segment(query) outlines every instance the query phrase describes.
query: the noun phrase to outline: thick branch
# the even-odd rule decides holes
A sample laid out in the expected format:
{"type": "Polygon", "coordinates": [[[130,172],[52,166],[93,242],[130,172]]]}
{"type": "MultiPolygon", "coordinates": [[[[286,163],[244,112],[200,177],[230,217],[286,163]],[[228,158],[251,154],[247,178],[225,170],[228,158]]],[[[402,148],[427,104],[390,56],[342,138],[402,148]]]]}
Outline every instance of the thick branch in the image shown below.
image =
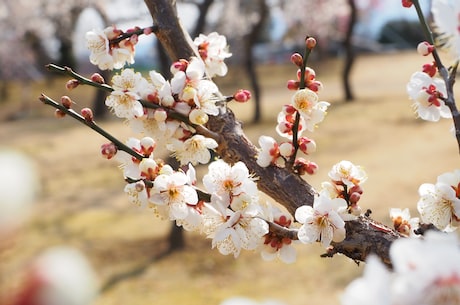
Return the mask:
{"type": "MultiPolygon", "coordinates": [[[[211,116],[207,126],[211,131],[221,135],[217,152],[225,161],[232,163],[242,160],[253,174],[257,175],[259,189],[287,208],[292,213],[301,205],[312,205],[314,198],[314,190],[306,181],[285,169],[274,167],[261,168],[256,162],[257,149],[247,138],[243,133],[240,123],[236,121],[232,112],[228,110],[218,116],[211,116]]],[[[355,260],[363,261],[371,251],[381,257],[382,261],[389,265],[389,249],[391,242],[401,236],[391,229],[383,226],[366,217],[362,217],[357,220],[346,223],[347,237],[343,242],[333,244],[334,248],[327,254],[341,253],[355,260]]],[[[155,23],[159,26],[156,35],[173,61],[183,58],[188,58],[195,55],[190,38],[178,22],[173,3],[167,0],[145,0],[155,23]]]]}

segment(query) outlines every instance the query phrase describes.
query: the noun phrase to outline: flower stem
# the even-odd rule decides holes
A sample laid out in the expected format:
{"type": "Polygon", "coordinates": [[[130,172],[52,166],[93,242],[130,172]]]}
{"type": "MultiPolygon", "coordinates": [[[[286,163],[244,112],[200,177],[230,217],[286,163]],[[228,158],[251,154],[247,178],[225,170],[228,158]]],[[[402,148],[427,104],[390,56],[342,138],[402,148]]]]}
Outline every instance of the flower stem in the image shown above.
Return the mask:
{"type": "Polygon", "coordinates": [[[87,126],[104,137],[110,141],[116,146],[118,150],[124,151],[139,160],[143,160],[144,156],[135,151],[120,141],[102,128],[97,125],[94,121],[89,121],[79,114],[72,109],[69,109],[58,103],[47,96],[43,94],[39,97],[40,101],[57,109],[67,114],[81,123],[87,126]]]}
{"type": "MultiPolygon", "coordinates": [[[[290,158],[289,162],[291,166],[293,165],[299,148],[298,139],[298,132],[300,120],[300,115],[299,111],[297,111],[295,117],[295,118],[292,129],[293,133],[292,138],[292,144],[294,148],[294,152],[290,158]]],[[[300,68],[300,79],[299,90],[305,89],[305,72],[309,56],[312,50],[312,49],[306,46],[305,48],[302,65],[300,68]]],[[[308,36],[305,38],[307,39],[310,37],[308,36]]]]}

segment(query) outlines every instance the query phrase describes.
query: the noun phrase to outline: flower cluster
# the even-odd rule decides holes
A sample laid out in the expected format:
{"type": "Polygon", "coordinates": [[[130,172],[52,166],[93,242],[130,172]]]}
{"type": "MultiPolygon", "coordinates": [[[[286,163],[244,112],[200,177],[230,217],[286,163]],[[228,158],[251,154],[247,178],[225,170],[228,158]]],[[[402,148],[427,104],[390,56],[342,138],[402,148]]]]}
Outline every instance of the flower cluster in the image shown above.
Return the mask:
{"type": "Polygon", "coordinates": [[[355,219],[360,213],[360,209],[357,204],[363,191],[360,185],[368,178],[361,167],[355,165],[348,161],[342,161],[333,166],[329,174],[332,182],[322,182],[323,189],[314,201],[313,207],[307,206],[300,207],[296,210],[295,217],[298,222],[302,224],[298,233],[299,240],[304,243],[310,243],[320,241],[324,247],[328,247],[332,241],[339,242],[345,238],[345,221],[355,219]]]}
{"type": "Polygon", "coordinates": [[[441,304],[450,305],[459,304],[460,298],[460,245],[456,235],[437,232],[427,232],[425,239],[413,238],[404,238],[394,241],[390,249],[390,255],[393,266],[391,273],[375,256],[369,257],[362,277],[355,280],[347,287],[342,297],[342,305],[360,305],[369,304],[370,299],[374,305],[395,305],[399,304],[416,305],[434,305],[441,304]]]}
{"type": "MultiPolygon", "coordinates": [[[[90,51],[90,62],[95,65],[96,65],[102,70],[121,69],[126,63],[130,64],[134,64],[135,46],[138,41],[138,36],[139,28],[128,30],[126,33],[115,27],[108,27],[103,30],[94,30],[86,33],[86,38],[87,46],[90,51]]],[[[142,31],[143,34],[148,34],[152,31],[149,28],[142,31]]]]}
{"type": "Polygon", "coordinates": [[[291,61],[299,68],[297,72],[297,80],[292,80],[288,81],[288,89],[296,91],[291,99],[291,103],[283,106],[282,111],[278,114],[276,130],[279,136],[287,139],[286,141],[279,143],[273,138],[268,136],[261,136],[259,139],[260,150],[257,159],[257,163],[264,168],[273,165],[284,167],[286,163],[294,159],[293,171],[301,175],[306,173],[313,174],[319,169],[317,164],[304,158],[296,158],[297,151],[301,150],[306,156],[316,151],[316,144],[314,140],[301,134],[306,130],[313,132],[318,124],[322,122],[330,105],[328,102],[320,101],[317,94],[323,85],[316,78],[315,70],[305,66],[303,58],[300,54],[296,53],[291,56],[291,61]]]}

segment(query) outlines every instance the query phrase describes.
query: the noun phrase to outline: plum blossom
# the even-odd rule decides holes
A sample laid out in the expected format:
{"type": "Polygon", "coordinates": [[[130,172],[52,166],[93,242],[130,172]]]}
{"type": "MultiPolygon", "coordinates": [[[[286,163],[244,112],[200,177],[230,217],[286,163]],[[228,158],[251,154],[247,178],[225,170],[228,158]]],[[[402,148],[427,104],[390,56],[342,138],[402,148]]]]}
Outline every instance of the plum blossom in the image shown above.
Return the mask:
{"type": "Polygon", "coordinates": [[[343,160],[333,166],[331,170],[328,174],[331,180],[336,184],[340,184],[345,185],[350,188],[356,185],[363,183],[367,180],[367,176],[362,167],[355,165],[349,161],[343,160]]]}
{"type": "Polygon", "coordinates": [[[387,268],[384,266],[376,256],[370,255],[366,261],[366,266],[363,273],[363,276],[352,281],[346,288],[341,297],[341,305],[367,305],[371,302],[375,305],[392,305],[392,297],[390,288],[391,280],[391,275],[387,268]]]}
{"type": "Polygon", "coordinates": [[[427,231],[423,238],[401,238],[393,242],[390,251],[390,258],[394,268],[390,273],[377,258],[370,256],[367,262],[363,277],[355,280],[348,286],[342,297],[342,304],[362,305],[371,303],[381,305],[396,305],[400,304],[413,305],[435,305],[439,304],[448,305],[459,304],[460,300],[460,250],[458,237],[452,233],[448,234],[439,232],[427,231]]]}
{"type": "MultiPolygon", "coordinates": [[[[293,241],[287,237],[281,236],[273,232],[269,232],[263,237],[264,241],[260,248],[261,256],[264,260],[269,261],[279,258],[283,262],[289,264],[295,262],[297,257],[296,249],[293,246],[293,241]]],[[[277,207],[271,204],[267,203],[266,207],[263,212],[263,216],[267,221],[272,222],[278,225],[289,229],[293,223],[291,215],[284,213],[277,207]]]]}
{"type": "Polygon", "coordinates": [[[345,223],[337,211],[340,209],[346,209],[347,205],[345,200],[341,198],[330,199],[327,194],[320,193],[314,200],[313,207],[305,205],[298,208],[295,213],[295,217],[298,222],[302,224],[298,232],[298,238],[303,243],[313,243],[319,240],[324,247],[328,247],[332,241],[339,242],[345,238],[345,223]]]}
{"type": "Polygon", "coordinates": [[[247,167],[243,162],[237,162],[232,166],[220,159],[211,163],[208,168],[208,173],[203,178],[203,183],[205,188],[211,195],[211,201],[219,201],[225,206],[232,204],[238,205],[241,201],[250,202],[258,198],[258,189],[253,177],[251,176],[247,167]]]}
{"type": "Polygon", "coordinates": [[[418,202],[417,207],[423,222],[431,223],[439,229],[442,230],[452,230],[456,228],[460,221],[460,170],[455,170],[454,172],[446,173],[439,176],[436,184],[432,184],[426,183],[421,185],[419,189],[420,200],[418,202]]]}
{"type": "Polygon", "coordinates": [[[211,155],[210,151],[216,148],[218,144],[214,139],[208,138],[201,135],[193,135],[192,137],[184,141],[176,140],[172,140],[172,144],[168,145],[168,149],[172,150],[175,157],[180,161],[181,165],[185,165],[189,163],[195,165],[199,163],[203,164],[207,164],[211,159],[211,155]]]}
{"type": "Polygon", "coordinates": [[[261,242],[264,235],[268,233],[268,225],[266,221],[258,217],[261,212],[259,207],[255,204],[249,204],[239,210],[234,211],[228,208],[219,202],[209,205],[205,205],[203,209],[203,231],[208,238],[212,238],[212,247],[218,249],[221,254],[226,255],[233,254],[235,258],[239,256],[241,249],[250,250],[255,250],[261,242]]]}
{"type": "Polygon", "coordinates": [[[98,29],[87,32],[85,37],[88,49],[90,50],[90,62],[95,65],[96,65],[102,70],[121,69],[126,63],[133,64],[134,60],[135,50],[134,46],[137,41],[132,39],[122,41],[114,44],[112,40],[120,36],[124,32],[114,27],[108,27],[103,30],[98,29]]]}
{"type": "Polygon", "coordinates": [[[125,69],[119,75],[115,75],[112,79],[112,86],[114,90],[111,93],[107,98],[105,104],[115,112],[115,115],[121,118],[131,119],[143,116],[144,114],[144,110],[142,104],[138,101],[141,97],[140,92],[144,91],[148,84],[147,80],[143,78],[141,74],[131,69],[125,69]]]}
{"type": "Polygon", "coordinates": [[[438,35],[439,33],[438,41],[442,49],[446,49],[450,56],[455,60],[460,59],[460,30],[459,32],[460,22],[459,18],[460,10],[460,2],[456,1],[442,0],[432,0],[432,12],[435,26],[434,28],[438,35]]]}
{"type": "Polygon", "coordinates": [[[427,74],[423,72],[417,71],[411,77],[410,81],[406,87],[408,95],[414,102],[413,106],[417,114],[421,119],[429,121],[439,121],[440,118],[452,118],[452,115],[449,109],[440,97],[447,97],[447,94],[445,84],[440,78],[432,78],[427,74]]]}
{"type": "Polygon", "coordinates": [[[327,108],[329,107],[330,103],[323,101],[318,102],[318,95],[313,91],[309,89],[300,89],[302,90],[297,90],[292,98],[291,104],[302,116],[305,120],[306,124],[305,128],[311,132],[313,132],[315,127],[318,123],[322,122],[327,112],[327,108]]]}
{"type": "Polygon", "coordinates": [[[281,156],[279,146],[275,139],[271,137],[267,136],[259,136],[259,143],[260,147],[261,147],[257,156],[257,160],[256,161],[259,166],[263,167],[267,167],[273,164],[281,165],[285,163],[281,156]]]}
{"type": "Polygon", "coordinates": [[[208,35],[201,34],[196,38],[194,40],[194,44],[198,47],[198,51],[201,57],[205,64],[207,72],[210,77],[214,77],[215,75],[222,76],[226,76],[228,69],[224,61],[227,58],[231,57],[232,54],[228,52],[228,47],[226,38],[222,35],[220,35],[216,32],[213,32],[208,35]]]}
{"type": "Polygon", "coordinates": [[[419,226],[419,218],[411,218],[410,213],[408,207],[403,210],[396,208],[390,208],[390,218],[392,219],[395,230],[404,235],[405,236],[416,236],[414,232],[419,226]]]}
{"type": "Polygon", "coordinates": [[[150,201],[156,205],[161,206],[165,206],[169,208],[169,216],[170,220],[183,219],[187,217],[189,213],[189,206],[195,206],[198,202],[198,195],[194,188],[188,185],[189,180],[186,174],[182,172],[176,172],[169,174],[162,174],[155,178],[154,183],[154,189],[155,193],[150,196],[150,201]]]}

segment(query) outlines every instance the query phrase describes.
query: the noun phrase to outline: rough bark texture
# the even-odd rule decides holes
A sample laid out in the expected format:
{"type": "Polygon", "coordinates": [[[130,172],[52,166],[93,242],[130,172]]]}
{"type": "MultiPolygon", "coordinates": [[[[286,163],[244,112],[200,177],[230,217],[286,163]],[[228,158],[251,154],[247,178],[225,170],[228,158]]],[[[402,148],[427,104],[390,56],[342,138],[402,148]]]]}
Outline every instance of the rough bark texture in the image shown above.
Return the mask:
{"type": "MultiPolygon", "coordinates": [[[[240,124],[235,118],[232,111],[228,110],[217,116],[211,116],[207,126],[212,131],[220,135],[219,144],[217,152],[225,161],[232,163],[243,161],[254,175],[258,177],[258,185],[259,189],[287,208],[292,214],[300,205],[312,205],[314,200],[314,190],[305,180],[285,169],[273,167],[262,168],[257,165],[255,157],[257,153],[256,147],[250,142],[244,134],[240,124]]],[[[342,242],[333,244],[333,248],[324,256],[331,256],[337,253],[341,253],[357,261],[364,261],[369,253],[374,253],[380,257],[385,264],[390,265],[389,254],[389,248],[392,242],[401,236],[391,229],[380,224],[367,217],[361,217],[357,220],[346,222],[347,238],[342,242]]],[[[177,19],[174,4],[169,0],[145,0],[154,21],[158,28],[156,34],[159,40],[172,60],[194,56],[195,52],[192,46],[190,37],[183,29],[177,19]]]]}

